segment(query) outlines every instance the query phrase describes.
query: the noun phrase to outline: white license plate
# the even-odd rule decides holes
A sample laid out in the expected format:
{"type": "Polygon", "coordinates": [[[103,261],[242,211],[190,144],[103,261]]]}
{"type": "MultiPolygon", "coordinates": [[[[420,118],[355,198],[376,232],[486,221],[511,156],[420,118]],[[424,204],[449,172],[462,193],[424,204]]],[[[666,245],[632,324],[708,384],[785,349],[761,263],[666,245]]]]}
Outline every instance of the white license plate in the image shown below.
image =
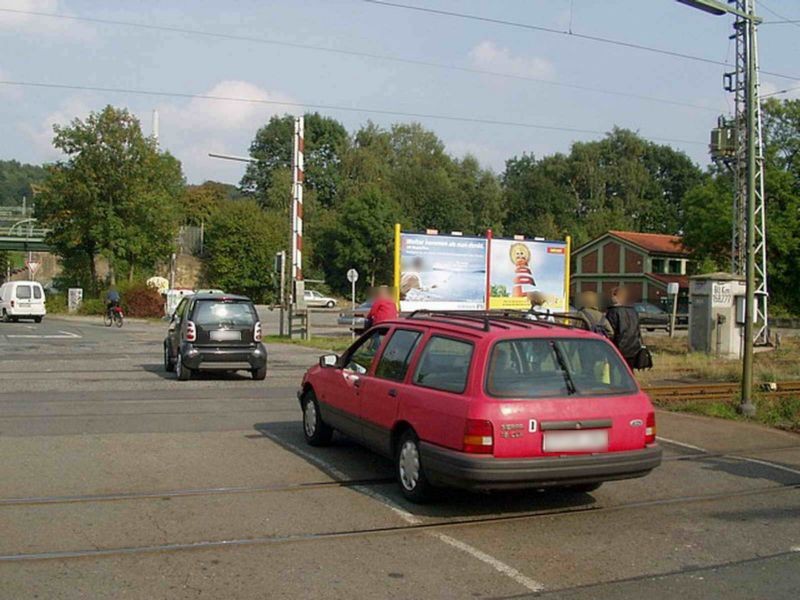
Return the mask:
{"type": "Polygon", "coordinates": [[[212,330],[210,333],[210,339],[214,341],[234,341],[241,340],[241,332],[233,330],[212,330]]]}
{"type": "Polygon", "coordinates": [[[600,451],[607,450],[608,444],[608,434],[607,430],[586,430],[584,431],[553,431],[544,433],[543,451],[548,452],[581,452],[600,451]]]}

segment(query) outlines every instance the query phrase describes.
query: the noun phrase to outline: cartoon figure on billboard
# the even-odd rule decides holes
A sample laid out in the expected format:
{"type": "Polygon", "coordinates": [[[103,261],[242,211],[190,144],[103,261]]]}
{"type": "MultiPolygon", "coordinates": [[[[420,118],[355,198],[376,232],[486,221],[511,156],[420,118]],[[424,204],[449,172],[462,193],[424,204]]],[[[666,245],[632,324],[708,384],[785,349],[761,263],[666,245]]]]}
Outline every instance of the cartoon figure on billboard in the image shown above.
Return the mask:
{"type": "Polygon", "coordinates": [[[559,312],[567,310],[568,304],[566,282],[566,271],[569,255],[566,242],[547,240],[514,240],[497,238],[492,241],[489,260],[490,264],[490,290],[489,309],[506,309],[527,310],[531,308],[531,293],[539,294],[540,301],[534,304],[546,311],[559,312]]]}
{"type": "Polygon", "coordinates": [[[514,266],[514,276],[511,296],[517,298],[526,297],[527,292],[526,287],[532,287],[536,285],[530,265],[531,257],[531,253],[529,249],[525,244],[519,243],[515,243],[511,245],[509,254],[511,262],[514,266]]]}

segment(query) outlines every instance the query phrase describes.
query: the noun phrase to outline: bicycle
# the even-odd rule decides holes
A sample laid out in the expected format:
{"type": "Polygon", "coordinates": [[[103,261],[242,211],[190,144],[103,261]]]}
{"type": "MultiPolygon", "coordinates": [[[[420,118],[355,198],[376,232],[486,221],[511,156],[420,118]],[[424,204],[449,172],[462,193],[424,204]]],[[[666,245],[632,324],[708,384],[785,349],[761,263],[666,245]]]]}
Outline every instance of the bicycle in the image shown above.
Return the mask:
{"type": "Polygon", "coordinates": [[[123,327],[124,320],[124,316],[123,311],[121,306],[116,305],[108,308],[104,315],[104,323],[106,327],[111,327],[112,324],[114,324],[119,328],[123,327]]]}

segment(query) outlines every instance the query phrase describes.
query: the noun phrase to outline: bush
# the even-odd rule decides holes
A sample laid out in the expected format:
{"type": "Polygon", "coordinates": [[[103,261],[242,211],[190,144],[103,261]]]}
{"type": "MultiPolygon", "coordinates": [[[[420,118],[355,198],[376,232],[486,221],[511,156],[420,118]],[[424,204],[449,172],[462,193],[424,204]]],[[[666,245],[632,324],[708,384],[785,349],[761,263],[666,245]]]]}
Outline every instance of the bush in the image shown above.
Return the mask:
{"type": "Polygon", "coordinates": [[[53,293],[46,296],[46,309],[48,314],[63,314],[68,312],[68,304],[66,295],[62,293],[53,293]]]}
{"type": "Polygon", "coordinates": [[[125,288],[121,295],[123,309],[126,315],[131,317],[150,318],[158,318],[164,316],[164,300],[160,293],[142,282],[131,284],[125,288]]]}
{"type": "Polygon", "coordinates": [[[100,316],[104,315],[106,309],[104,300],[93,298],[84,298],[78,311],[80,315],[100,316]]]}

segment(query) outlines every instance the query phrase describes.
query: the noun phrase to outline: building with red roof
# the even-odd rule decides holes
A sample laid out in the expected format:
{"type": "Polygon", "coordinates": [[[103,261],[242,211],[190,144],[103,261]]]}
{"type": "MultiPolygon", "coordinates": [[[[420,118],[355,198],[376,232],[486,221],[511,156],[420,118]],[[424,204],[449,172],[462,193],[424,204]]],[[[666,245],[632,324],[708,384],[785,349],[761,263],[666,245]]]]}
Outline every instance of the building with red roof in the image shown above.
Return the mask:
{"type": "Polygon", "coordinates": [[[591,290],[596,292],[606,301],[614,288],[623,284],[629,288],[633,301],[647,301],[659,305],[667,295],[667,284],[677,282],[680,288],[679,297],[688,295],[688,278],[687,271],[690,260],[690,253],[683,245],[681,236],[611,230],[574,250],[572,254],[573,262],[571,281],[571,294],[573,298],[582,291],[591,290]]]}

